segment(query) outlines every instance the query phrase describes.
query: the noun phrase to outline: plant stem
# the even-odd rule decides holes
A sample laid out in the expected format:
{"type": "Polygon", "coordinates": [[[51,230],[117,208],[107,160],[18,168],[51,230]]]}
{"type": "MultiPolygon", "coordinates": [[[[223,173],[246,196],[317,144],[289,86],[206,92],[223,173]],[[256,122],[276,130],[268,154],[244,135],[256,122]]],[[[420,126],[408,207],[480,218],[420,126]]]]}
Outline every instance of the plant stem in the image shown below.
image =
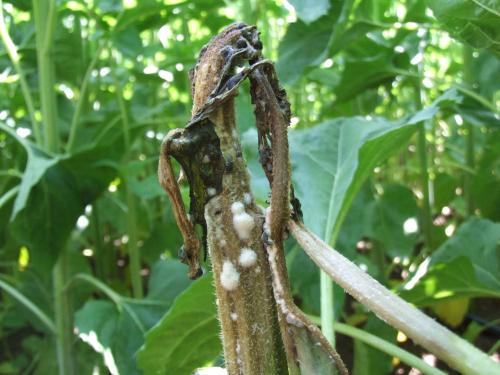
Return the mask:
{"type": "Polygon", "coordinates": [[[2,289],[8,293],[20,303],[28,310],[30,311],[45,325],[48,330],[54,334],[56,334],[56,327],[53,321],[34,303],[14,287],[5,281],[0,279],[0,289],[2,289]]]}
{"type": "Polygon", "coordinates": [[[14,68],[18,75],[22,93],[23,94],[27,109],[33,129],[35,140],[38,144],[42,144],[42,137],[39,123],[36,119],[35,110],[31,93],[27,82],[25,73],[20,63],[20,57],[17,52],[17,48],[10,37],[5,22],[3,11],[3,1],[0,0],[0,36],[14,68]]]}
{"type": "Polygon", "coordinates": [[[403,362],[414,368],[421,370],[424,374],[431,375],[445,375],[444,372],[428,364],[418,357],[385,340],[384,340],[379,337],[352,326],[343,323],[335,322],[335,329],[340,333],[358,340],[392,356],[399,358],[403,362]]]}
{"type": "MultiPolygon", "coordinates": [[[[42,118],[45,133],[44,142],[45,150],[56,154],[59,150],[59,134],[57,122],[57,106],[54,88],[55,78],[55,70],[52,55],[53,38],[57,14],[55,0],[33,0],[33,10],[35,19],[37,55],[38,59],[39,84],[42,118]]],[[[68,262],[66,249],[61,249],[59,258],[53,270],[53,287],[55,322],[57,332],[56,339],[56,347],[59,375],[70,375],[74,373],[74,368],[72,350],[72,337],[73,333],[72,312],[69,295],[64,288],[67,278],[68,262]]]]}
{"type": "MultiPolygon", "coordinates": [[[[321,303],[320,307],[321,323],[321,329],[323,334],[333,347],[335,347],[334,316],[334,302],[333,285],[328,275],[321,271],[320,272],[320,297],[321,303]]],[[[329,43],[330,46],[334,46],[334,54],[339,51],[337,47],[339,39],[346,27],[349,21],[349,16],[352,10],[354,4],[354,0],[346,0],[343,4],[341,12],[338,21],[334,24],[334,28],[329,43]]],[[[342,218],[338,217],[336,223],[327,222],[325,227],[324,240],[334,247],[336,243],[342,218]],[[330,228],[333,228],[333,233],[330,235],[330,228]]]]}
{"type": "MultiPolygon", "coordinates": [[[[382,352],[398,358],[403,362],[410,366],[422,371],[424,374],[433,375],[445,375],[444,372],[428,364],[420,358],[405,350],[381,338],[356,327],[346,324],[338,322],[334,322],[335,330],[342,334],[358,340],[379,350],[382,352]]],[[[320,323],[320,318],[315,316],[309,316],[310,319],[317,324],[320,323]]]]}
{"type": "Polygon", "coordinates": [[[360,269],[353,263],[329,246],[301,224],[289,220],[288,226],[293,236],[313,261],[347,292],[367,307],[388,324],[404,333],[410,338],[443,360],[449,365],[464,374],[500,374],[500,365],[491,360],[487,355],[440,324],[387,289],[368,274],[360,269]]]}
{"type": "MultiPolygon", "coordinates": [[[[466,165],[471,172],[465,172],[464,189],[464,193],[467,206],[467,212],[468,216],[472,216],[474,213],[474,205],[472,193],[474,166],[475,168],[474,151],[474,129],[470,121],[465,121],[466,136],[466,151],[465,153],[466,165]]],[[[472,87],[473,81],[472,70],[471,72],[473,60],[472,48],[464,45],[463,49],[464,71],[464,81],[472,87]]]]}
{"type": "Polygon", "coordinates": [[[54,25],[56,20],[54,0],[33,0],[33,10],[35,18],[37,55],[38,61],[39,85],[40,97],[43,126],[44,124],[45,148],[51,152],[57,152],[59,149],[59,136],[57,122],[57,116],[56,99],[54,87],[54,78],[55,72],[52,54],[52,41],[54,25]]]}
{"type": "Polygon", "coordinates": [[[104,44],[101,44],[98,48],[94,55],[94,56],[87,69],[81,85],[80,90],[78,101],[75,110],[71,123],[70,127],[70,131],[67,146],[66,144],[66,149],[68,152],[72,152],[74,143],[80,122],[81,113],[85,103],[87,102],[88,93],[87,93],[89,81],[93,70],[100,56],[104,44]]]}
{"type": "Polygon", "coordinates": [[[60,375],[69,375],[74,373],[74,369],[72,349],[73,333],[72,310],[68,293],[65,289],[66,282],[68,278],[68,252],[63,249],[60,254],[53,271],[55,321],[57,332],[57,356],[60,375]]]}
{"type": "Polygon", "coordinates": [[[123,130],[125,152],[124,161],[124,167],[122,172],[122,176],[124,180],[124,185],[128,210],[127,219],[128,245],[129,264],[130,274],[132,285],[132,291],[134,298],[143,298],[143,288],[140,270],[141,264],[139,250],[137,244],[138,240],[135,198],[131,189],[130,184],[127,167],[130,159],[130,150],[131,146],[130,137],[130,124],[126,105],[123,96],[122,87],[115,70],[117,66],[116,61],[116,54],[114,51],[112,58],[113,65],[112,72],[115,82],[117,99],[121,115],[123,130]]]}
{"type": "MultiPolygon", "coordinates": [[[[431,207],[429,189],[429,179],[427,153],[426,128],[426,122],[424,121],[418,124],[417,152],[419,160],[420,174],[420,179],[423,198],[422,199],[422,228],[426,245],[429,252],[433,249],[432,234],[432,224],[431,207]]],[[[415,102],[417,110],[421,110],[423,107],[422,87],[419,78],[415,82],[415,102]]],[[[421,62],[418,66],[420,77],[423,77],[423,65],[421,62]]],[[[424,48],[420,47],[420,53],[424,54],[424,48]]]]}

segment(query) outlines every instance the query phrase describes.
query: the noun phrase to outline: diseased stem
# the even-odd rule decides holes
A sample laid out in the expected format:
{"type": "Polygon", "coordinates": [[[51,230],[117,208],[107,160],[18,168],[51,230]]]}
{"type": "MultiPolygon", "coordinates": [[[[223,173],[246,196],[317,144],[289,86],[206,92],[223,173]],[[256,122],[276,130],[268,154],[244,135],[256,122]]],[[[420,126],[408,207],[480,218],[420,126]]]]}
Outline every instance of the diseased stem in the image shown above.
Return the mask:
{"type": "Polygon", "coordinates": [[[289,220],[288,226],[293,236],[315,263],[352,296],[367,307],[386,323],[399,330],[457,370],[464,374],[500,374],[500,365],[491,360],[487,355],[469,343],[453,333],[387,289],[365,272],[360,269],[353,263],[329,246],[301,224],[289,220]]]}
{"type": "Polygon", "coordinates": [[[232,154],[235,160],[232,173],[223,176],[223,192],[207,203],[205,213],[208,229],[208,241],[213,269],[217,296],[219,319],[221,324],[226,365],[229,374],[289,374],[277,317],[277,310],[270,282],[271,277],[269,263],[261,239],[263,218],[259,208],[252,202],[244,211],[251,215],[256,224],[250,238],[242,243],[233,226],[232,203],[244,201],[244,195],[249,193],[249,179],[243,159],[236,157],[236,149],[240,149],[237,133],[233,131],[235,125],[233,100],[218,110],[215,116],[216,130],[221,141],[221,151],[226,154],[232,154]],[[220,280],[228,261],[239,271],[239,286],[234,290],[228,290],[220,280]],[[239,253],[245,245],[256,252],[257,258],[255,265],[247,269],[238,266],[239,253]]]}

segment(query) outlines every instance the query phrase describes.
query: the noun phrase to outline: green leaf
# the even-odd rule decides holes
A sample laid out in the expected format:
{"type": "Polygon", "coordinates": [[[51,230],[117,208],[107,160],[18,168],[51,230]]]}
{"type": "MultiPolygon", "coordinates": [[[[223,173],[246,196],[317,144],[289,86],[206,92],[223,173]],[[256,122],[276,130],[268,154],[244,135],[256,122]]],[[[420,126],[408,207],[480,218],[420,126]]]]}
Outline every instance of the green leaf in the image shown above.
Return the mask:
{"type": "Polygon", "coordinates": [[[335,89],[335,93],[338,101],[345,101],[351,99],[365,90],[373,87],[377,87],[386,81],[390,82],[397,74],[392,64],[388,58],[387,54],[384,54],[372,57],[369,61],[361,60],[357,60],[346,63],[346,67],[342,75],[341,81],[335,89]]]}
{"type": "Polygon", "coordinates": [[[312,128],[290,132],[290,147],[292,158],[294,184],[298,196],[302,203],[305,221],[308,227],[329,243],[337,235],[338,229],[355,195],[374,167],[400,149],[410,138],[416,129],[415,124],[431,117],[438,112],[440,103],[460,100],[454,89],[444,94],[429,106],[411,116],[397,122],[392,122],[378,118],[371,120],[358,117],[331,120],[312,128]]]}
{"type": "Polygon", "coordinates": [[[147,299],[161,300],[170,305],[171,305],[175,297],[182,291],[188,287],[191,283],[187,276],[187,266],[175,260],[171,259],[167,260],[162,260],[155,263],[152,268],[148,286],[148,292],[147,299]]]}
{"type": "MultiPolygon", "coordinates": [[[[383,375],[391,373],[392,369],[392,357],[385,353],[382,353],[378,350],[364,343],[359,340],[355,340],[354,345],[354,357],[353,374],[366,375],[383,375]]],[[[391,327],[373,315],[372,313],[368,319],[367,323],[363,326],[363,331],[373,334],[382,339],[393,344],[396,342],[396,331],[391,327]]]]}
{"type": "Polygon", "coordinates": [[[183,293],[176,299],[171,309],[154,328],[145,335],[145,343],[137,355],[137,361],[139,368],[146,374],[171,374],[186,375],[191,374],[194,369],[202,366],[215,359],[222,350],[218,335],[219,329],[217,320],[212,278],[207,275],[195,282],[183,293]]]}
{"type": "MultiPolygon", "coordinates": [[[[111,351],[103,357],[109,370],[117,368],[120,374],[140,374],[135,361],[135,353],[144,343],[144,333],[158,322],[161,317],[168,309],[176,296],[184,290],[189,283],[186,267],[176,260],[170,259],[157,262],[152,268],[149,284],[149,292],[145,300],[138,300],[126,299],[111,290],[107,291],[108,296],[113,296],[113,302],[101,300],[88,301],[76,314],[75,324],[79,331],[80,337],[98,352],[104,355],[107,348],[111,351]]],[[[81,279],[99,287],[99,282],[88,276],[81,279]]]]}
{"type": "Polygon", "coordinates": [[[20,137],[7,126],[0,124],[0,129],[12,136],[23,146],[27,153],[28,159],[11,215],[10,232],[20,244],[27,246],[30,253],[30,263],[42,270],[48,270],[52,268],[59,252],[63,247],[86,205],[91,203],[107,186],[115,174],[115,170],[109,166],[113,161],[120,160],[122,149],[117,135],[84,146],[75,154],[52,156],[41,151],[29,141],[20,137]]]}
{"type": "Polygon", "coordinates": [[[276,67],[280,78],[284,83],[291,84],[295,83],[299,78],[307,67],[317,65],[323,62],[326,56],[332,36],[336,16],[330,14],[321,18],[310,24],[298,21],[288,26],[287,32],[280,44],[278,50],[279,58],[276,67]]]}
{"type": "Polygon", "coordinates": [[[330,0],[290,0],[291,5],[293,6],[296,12],[298,18],[307,23],[314,21],[324,15],[326,15],[330,7],[330,0]]]}
{"type": "Polygon", "coordinates": [[[410,219],[417,220],[418,214],[418,210],[416,201],[411,190],[401,185],[392,184],[383,186],[383,194],[375,201],[372,221],[372,237],[384,245],[384,248],[391,257],[402,257],[411,255],[413,249],[415,245],[418,235],[416,230],[406,234],[404,227],[405,222],[410,219]]]}
{"type": "Polygon", "coordinates": [[[477,218],[472,218],[462,225],[453,236],[436,250],[434,254],[419,267],[414,276],[406,285],[405,289],[401,291],[401,296],[407,300],[420,306],[426,306],[443,300],[467,297],[500,297],[500,279],[499,274],[500,266],[498,254],[498,246],[500,239],[500,224],[477,218]]]}
{"type": "Polygon", "coordinates": [[[500,2],[493,0],[438,0],[427,3],[433,11],[435,16],[442,23],[444,27],[451,35],[475,48],[487,48],[495,52],[497,55],[500,54],[500,2]]]}
{"type": "Polygon", "coordinates": [[[137,178],[130,178],[130,186],[133,192],[139,197],[145,199],[151,199],[164,196],[165,194],[164,190],[161,187],[158,181],[158,177],[155,175],[151,175],[141,180],[137,178]]]}

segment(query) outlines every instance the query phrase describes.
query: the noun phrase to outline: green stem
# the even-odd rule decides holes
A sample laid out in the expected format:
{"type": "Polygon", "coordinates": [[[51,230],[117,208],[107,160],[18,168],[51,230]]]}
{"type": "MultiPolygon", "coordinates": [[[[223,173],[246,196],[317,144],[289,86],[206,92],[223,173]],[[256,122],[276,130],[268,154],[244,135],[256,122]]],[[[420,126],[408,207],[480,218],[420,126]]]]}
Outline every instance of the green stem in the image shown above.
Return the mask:
{"type": "Polygon", "coordinates": [[[429,189],[428,163],[427,158],[427,145],[425,137],[425,122],[423,122],[418,125],[418,141],[417,150],[419,161],[421,186],[423,198],[422,199],[422,227],[426,245],[427,245],[428,249],[432,249],[432,237],[431,233],[432,229],[432,223],[430,202],[429,189]]]}
{"type": "Polygon", "coordinates": [[[102,238],[100,226],[101,225],[99,215],[98,203],[94,203],[92,206],[92,221],[94,230],[95,244],[95,256],[96,272],[98,276],[101,280],[106,280],[105,267],[104,268],[105,256],[102,244],[102,238]]]}
{"type": "Polygon", "coordinates": [[[95,53],[93,58],[88,67],[84,77],[82,83],[78,100],[74,114],[72,120],[70,127],[70,131],[67,145],[66,146],[66,150],[71,153],[72,150],[80,122],[81,123],[80,119],[82,111],[86,102],[87,96],[88,86],[91,74],[98,60],[104,44],[101,44],[95,53]]]}
{"type": "Polygon", "coordinates": [[[64,249],[61,253],[53,271],[54,297],[55,320],[57,332],[57,356],[60,375],[68,375],[74,373],[74,369],[72,349],[73,333],[72,311],[69,297],[67,291],[64,289],[66,281],[68,278],[68,252],[64,249]]]}
{"type": "Polygon", "coordinates": [[[122,174],[124,181],[128,211],[127,218],[128,242],[129,265],[133,296],[136,298],[143,298],[143,290],[142,279],[140,273],[141,264],[139,250],[137,244],[138,240],[135,198],[130,187],[130,182],[128,174],[127,165],[130,159],[130,150],[131,146],[130,137],[130,124],[126,104],[123,98],[123,94],[121,85],[115,71],[117,65],[115,61],[117,57],[113,52],[113,65],[112,72],[115,82],[117,98],[122,120],[124,140],[124,144],[126,152],[124,158],[124,166],[122,174]]]}
{"type": "MultiPolygon", "coordinates": [[[[333,284],[326,272],[320,271],[320,294],[321,304],[320,308],[321,318],[321,329],[326,339],[335,347],[334,316],[334,303],[333,284]]],[[[352,10],[354,4],[354,0],[348,0],[344,2],[338,21],[335,23],[332,35],[329,42],[329,46],[336,46],[349,20],[349,16],[352,10]]],[[[323,239],[333,247],[335,246],[340,227],[340,222],[336,223],[330,223],[329,220],[326,224],[326,228],[323,239]],[[330,228],[333,228],[333,232],[330,237],[330,228]]],[[[337,221],[342,221],[342,218],[337,218],[337,221]]],[[[332,53],[335,53],[339,50],[337,50],[332,53]]]]}
{"type": "Polygon", "coordinates": [[[53,30],[56,20],[54,0],[33,0],[33,9],[35,20],[39,81],[39,88],[42,116],[42,120],[44,125],[45,147],[48,151],[55,152],[59,151],[59,136],[57,122],[57,116],[56,99],[54,87],[55,77],[55,68],[52,54],[53,30]]]}
{"type": "Polygon", "coordinates": [[[36,119],[35,110],[31,93],[27,82],[25,73],[20,63],[20,57],[17,52],[17,48],[10,37],[5,22],[3,11],[3,1],[0,0],[0,36],[14,68],[18,75],[22,93],[26,104],[27,109],[33,129],[36,142],[41,145],[42,141],[42,137],[39,123],[36,119]]]}
{"type": "MultiPolygon", "coordinates": [[[[475,165],[474,154],[474,142],[475,144],[474,135],[474,129],[472,124],[468,121],[465,122],[466,136],[466,165],[471,172],[467,172],[465,175],[464,188],[464,193],[467,205],[467,212],[468,216],[472,216],[474,213],[474,205],[472,193],[473,179],[473,173],[475,165]]],[[[471,72],[473,61],[472,48],[464,45],[463,55],[464,63],[464,81],[472,87],[473,80],[472,71],[471,72]]]]}
{"type": "Polygon", "coordinates": [[[56,328],[54,322],[35,304],[14,287],[8,283],[0,279],[0,289],[2,289],[9,294],[25,307],[26,309],[30,311],[48,328],[50,332],[56,334],[56,328]]]}
{"type": "MultiPolygon", "coordinates": [[[[52,51],[54,31],[57,18],[55,0],[33,0],[33,8],[36,32],[36,44],[38,61],[39,87],[42,117],[45,137],[44,142],[45,150],[56,154],[59,150],[59,133],[57,121],[57,106],[54,87],[55,81],[55,69],[52,51]]],[[[64,290],[68,269],[68,255],[65,249],[61,249],[59,258],[53,270],[53,290],[55,323],[57,332],[56,339],[56,345],[57,361],[60,375],[70,375],[74,373],[74,367],[72,351],[73,326],[72,319],[72,310],[68,293],[64,290]]]]}
{"type": "MultiPolygon", "coordinates": [[[[342,334],[358,340],[379,350],[384,353],[388,354],[399,359],[408,365],[419,370],[428,375],[444,375],[445,373],[438,369],[428,364],[418,357],[409,352],[408,352],[394,344],[356,327],[346,324],[338,322],[334,322],[335,330],[342,334]]],[[[320,318],[313,316],[308,316],[311,320],[317,324],[320,322],[320,318]]]]}
{"type": "MultiPolygon", "coordinates": [[[[335,302],[334,298],[333,285],[332,281],[329,275],[323,271],[320,271],[320,291],[321,303],[320,307],[321,321],[321,330],[328,341],[335,347],[335,338],[334,323],[335,319],[334,312],[334,306],[335,302]]],[[[338,237],[340,225],[336,225],[330,239],[326,238],[328,236],[325,232],[326,241],[334,248],[338,237]]]]}
{"type": "Polygon", "coordinates": [[[372,347],[397,358],[408,365],[417,369],[428,375],[445,375],[444,372],[428,364],[423,360],[409,352],[408,352],[393,344],[363,330],[344,324],[336,322],[335,325],[335,329],[340,333],[358,340],[372,347]]]}
{"type": "MultiPolygon", "coordinates": [[[[432,236],[432,224],[431,207],[429,189],[429,178],[427,154],[426,127],[425,121],[418,124],[417,152],[419,161],[420,173],[420,182],[423,196],[422,201],[422,220],[421,222],[426,246],[429,251],[431,251],[433,247],[432,236]]],[[[417,110],[421,110],[423,107],[423,99],[421,82],[418,78],[415,82],[415,97],[417,110]]],[[[420,77],[423,77],[423,63],[419,63],[418,68],[420,77]]],[[[424,47],[420,48],[420,53],[424,54],[424,47]]]]}

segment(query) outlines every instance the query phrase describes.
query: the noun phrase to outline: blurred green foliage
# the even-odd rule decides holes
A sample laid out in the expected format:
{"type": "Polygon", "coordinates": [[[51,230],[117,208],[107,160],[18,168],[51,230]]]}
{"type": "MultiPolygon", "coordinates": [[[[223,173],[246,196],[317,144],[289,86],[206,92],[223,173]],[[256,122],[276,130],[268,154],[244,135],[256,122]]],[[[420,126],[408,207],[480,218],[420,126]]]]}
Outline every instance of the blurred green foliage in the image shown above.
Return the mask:
{"type": "MultiPolygon", "coordinates": [[[[41,21],[53,26],[49,70],[53,85],[55,123],[48,124],[41,108],[44,98],[38,52],[43,49],[37,39],[33,3],[28,0],[1,1],[0,88],[0,318],[0,374],[57,373],[55,337],[49,326],[56,319],[52,270],[61,254],[67,254],[68,277],[64,289],[70,297],[69,320],[76,330],[70,342],[77,374],[106,373],[134,374],[162,369],[163,373],[188,374],[195,367],[222,362],[210,274],[189,286],[186,267],[176,259],[181,241],[169,203],[155,179],[160,142],[169,129],[184,126],[190,116],[191,97],[188,73],[203,45],[223,27],[238,19],[259,26],[266,56],[276,61],[279,76],[287,89],[293,112],[290,140],[294,182],[309,227],[382,282],[421,307],[467,297],[471,299],[471,309],[485,297],[499,299],[500,142],[500,7],[498,1],[348,0],[233,1],[133,0],[43,0],[53,7],[53,19],[41,21]],[[425,215],[422,175],[430,177],[429,215],[425,215]],[[56,129],[58,148],[47,148],[46,127],[56,129]],[[416,132],[425,131],[424,141],[417,139],[416,132]],[[427,237],[422,231],[427,223],[431,229],[427,237]],[[418,164],[423,152],[428,165],[418,164]]],[[[291,239],[287,258],[294,295],[305,313],[320,315],[319,271],[291,239]]],[[[257,201],[264,204],[268,188],[257,161],[256,135],[248,93],[242,91],[237,99],[237,119],[257,201]]],[[[396,331],[376,320],[363,306],[345,297],[340,289],[335,291],[335,315],[395,343],[396,331]]],[[[385,374],[396,370],[392,359],[358,341],[347,354],[349,366],[357,373],[385,374]]]]}

